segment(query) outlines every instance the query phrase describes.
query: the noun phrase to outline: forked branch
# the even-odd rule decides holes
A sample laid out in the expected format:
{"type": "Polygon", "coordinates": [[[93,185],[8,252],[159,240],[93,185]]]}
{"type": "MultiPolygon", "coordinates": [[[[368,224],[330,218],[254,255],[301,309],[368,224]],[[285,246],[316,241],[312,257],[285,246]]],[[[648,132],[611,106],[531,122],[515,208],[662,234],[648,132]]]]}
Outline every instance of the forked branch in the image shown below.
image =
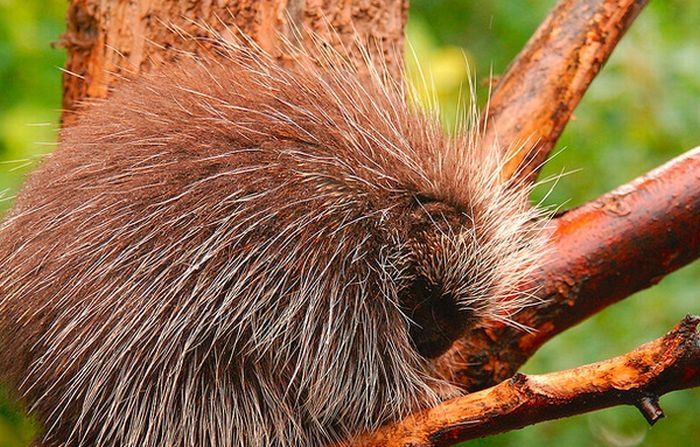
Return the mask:
{"type": "Polygon", "coordinates": [[[623,404],[636,405],[651,424],[664,415],[658,404],[658,396],[676,390],[689,388],[700,385],[700,335],[697,331],[700,317],[688,316],[666,335],[646,344],[627,354],[608,360],[560,372],[530,376],[518,374],[511,379],[493,387],[446,402],[434,408],[418,413],[356,441],[353,445],[357,447],[439,447],[519,428],[536,423],[623,404]]]}
{"type": "Polygon", "coordinates": [[[608,306],[658,282],[666,275],[700,257],[700,148],[696,148],[653,171],[585,205],[569,211],[554,221],[549,259],[533,280],[546,304],[525,310],[517,315],[516,321],[533,329],[530,333],[504,326],[474,330],[461,339],[440,360],[441,371],[470,390],[483,389],[509,377],[543,344],[551,338],[608,306]]]}
{"type": "Polygon", "coordinates": [[[648,0],[560,0],[507,70],[492,95],[488,112],[485,117],[488,121],[484,144],[499,142],[515,150],[522,149],[512,154],[502,173],[505,179],[514,175],[534,181],[539,169],[561,134],[573,111],[625,32],[646,4],[648,0]]]}
{"type": "MultiPolygon", "coordinates": [[[[564,372],[530,377],[514,373],[545,341],[604,308],[659,281],[663,277],[700,256],[700,148],[588,204],[567,213],[554,221],[551,257],[534,280],[547,304],[521,313],[517,321],[534,329],[530,334],[504,326],[471,331],[438,361],[443,374],[475,392],[389,426],[355,444],[365,446],[444,446],[544,421],[620,404],[636,404],[651,424],[663,415],[656,399],[661,393],[700,385],[700,344],[696,330],[698,317],[688,317],[666,336],[618,358],[564,372]],[[484,390],[509,377],[514,378],[484,390]]],[[[535,149],[514,154],[502,173],[504,177],[518,176],[531,182],[557,140],[578,102],[646,1],[618,0],[561,0],[508,70],[491,99],[485,143],[506,142],[535,149]]]]}

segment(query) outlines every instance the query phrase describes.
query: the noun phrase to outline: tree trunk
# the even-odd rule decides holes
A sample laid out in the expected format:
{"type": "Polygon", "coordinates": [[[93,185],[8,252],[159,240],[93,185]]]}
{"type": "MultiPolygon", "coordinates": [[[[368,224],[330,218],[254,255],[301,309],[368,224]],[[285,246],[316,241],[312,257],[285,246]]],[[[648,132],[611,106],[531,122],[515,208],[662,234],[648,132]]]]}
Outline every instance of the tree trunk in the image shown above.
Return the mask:
{"type": "Polygon", "coordinates": [[[166,0],[70,0],[67,16],[67,31],[61,42],[67,49],[67,60],[63,83],[63,124],[69,124],[73,118],[73,112],[81,100],[89,98],[104,98],[120,78],[151,70],[166,61],[172,60],[178,56],[173,49],[196,52],[201,44],[191,39],[184,39],[182,35],[206,38],[215,32],[226,38],[239,30],[252,38],[264,49],[279,58],[284,58],[280,39],[298,40],[294,30],[309,29],[338,48],[345,47],[353,57],[361,57],[355,50],[354,40],[357,35],[361,44],[374,51],[374,57],[381,57],[395,74],[399,74],[401,51],[390,51],[403,48],[404,27],[407,19],[408,0],[203,0],[199,1],[187,0],[174,1],[166,0]]]}

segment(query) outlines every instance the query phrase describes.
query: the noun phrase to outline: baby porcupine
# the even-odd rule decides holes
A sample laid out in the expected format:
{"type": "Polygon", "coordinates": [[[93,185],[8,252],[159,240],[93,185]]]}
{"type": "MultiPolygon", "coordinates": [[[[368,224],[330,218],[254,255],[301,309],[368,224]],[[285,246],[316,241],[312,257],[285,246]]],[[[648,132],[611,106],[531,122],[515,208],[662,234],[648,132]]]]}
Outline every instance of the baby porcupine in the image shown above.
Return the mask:
{"type": "Polygon", "coordinates": [[[87,108],[77,124],[62,130],[59,148],[32,174],[0,229],[0,339],[5,377],[45,426],[45,446],[155,447],[228,446],[318,446],[337,441],[460,393],[436,373],[431,362],[471,325],[503,320],[533,300],[515,288],[534,267],[542,246],[536,213],[527,206],[527,190],[500,179],[497,151],[479,148],[479,130],[464,130],[452,137],[445,136],[435,116],[412,107],[402,85],[391,81],[369,62],[361,71],[322,51],[306,55],[315,62],[284,69],[260,49],[224,44],[226,57],[172,65],[119,87],[109,99],[87,108]]]}

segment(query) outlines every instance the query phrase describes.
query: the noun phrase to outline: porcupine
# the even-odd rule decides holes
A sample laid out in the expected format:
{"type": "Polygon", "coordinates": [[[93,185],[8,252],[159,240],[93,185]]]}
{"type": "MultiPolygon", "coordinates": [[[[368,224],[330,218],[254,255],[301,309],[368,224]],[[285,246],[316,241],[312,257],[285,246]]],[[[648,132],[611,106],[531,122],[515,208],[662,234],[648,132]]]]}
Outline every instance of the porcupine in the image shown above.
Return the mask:
{"type": "Polygon", "coordinates": [[[447,137],[434,113],[422,111],[412,103],[404,85],[393,81],[367,59],[361,68],[322,52],[306,54],[313,61],[285,68],[259,48],[223,43],[225,57],[182,62],[122,84],[109,99],[86,107],[77,123],[61,131],[59,148],[31,175],[0,229],[0,342],[6,379],[45,425],[44,446],[316,446],[338,441],[461,393],[435,370],[433,360],[470,326],[508,319],[533,299],[518,286],[536,266],[542,246],[537,213],[527,205],[527,188],[499,178],[499,151],[480,147],[478,126],[471,125],[447,137]]]}

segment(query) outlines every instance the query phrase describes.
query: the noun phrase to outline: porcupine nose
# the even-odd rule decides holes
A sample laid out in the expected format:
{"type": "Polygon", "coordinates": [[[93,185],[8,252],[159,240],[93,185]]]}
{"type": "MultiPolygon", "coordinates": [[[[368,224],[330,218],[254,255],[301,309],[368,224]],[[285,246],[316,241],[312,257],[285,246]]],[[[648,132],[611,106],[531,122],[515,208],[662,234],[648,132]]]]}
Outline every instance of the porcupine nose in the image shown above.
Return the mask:
{"type": "Polygon", "coordinates": [[[445,352],[464,331],[470,318],[470,312],[459,307],[451,294],[444,293],[439,284],[432,284],[423,277],[419,276],[413,282],[410,288],[406,292],[404,299],[404,305],[411,321],[409,332],[413,345],[417,352],[425,358],[435,358],[445,352]]]}

